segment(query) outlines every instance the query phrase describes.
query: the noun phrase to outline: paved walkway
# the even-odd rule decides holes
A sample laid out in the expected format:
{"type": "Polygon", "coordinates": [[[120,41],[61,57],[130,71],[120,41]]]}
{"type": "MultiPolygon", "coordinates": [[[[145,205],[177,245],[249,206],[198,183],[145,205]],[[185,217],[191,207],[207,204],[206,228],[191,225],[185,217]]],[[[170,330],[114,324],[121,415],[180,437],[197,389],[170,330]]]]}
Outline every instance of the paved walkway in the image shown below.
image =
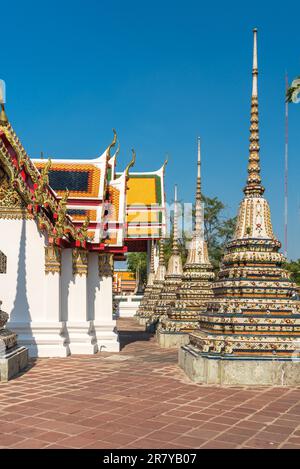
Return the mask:
{"type": "Polygon", "coordinates": [[[220,387],[191,384],[177,365],[177,351],[160,349],[151,335],[142,332],[134,320],[123,319],[119,321],[122,349],[120,354],[100,354],[93,356],[74,356],[63,359],[40,359],[32,362],[29,370],[6,384],[0,384],[0,448],[149,448],[300,448],[300,388],[268,388],[220,387]]]}

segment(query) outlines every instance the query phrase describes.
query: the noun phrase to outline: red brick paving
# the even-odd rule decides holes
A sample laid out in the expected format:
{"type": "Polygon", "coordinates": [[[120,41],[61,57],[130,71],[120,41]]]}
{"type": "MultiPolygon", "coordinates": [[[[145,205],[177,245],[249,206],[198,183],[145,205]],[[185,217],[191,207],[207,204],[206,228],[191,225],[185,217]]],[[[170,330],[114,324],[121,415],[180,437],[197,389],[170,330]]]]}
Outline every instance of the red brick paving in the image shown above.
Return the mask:
{"type": "Polygon", "coordinates": [[[300,448],[300,387],[225,387],[207,386],[191,383],[177,365],[177,350],[164,350],[157,345],[154,338],[143,332],[134,320],[122,319],[118,323],[121,334],[122,350],[120,354],[101,353],[94,356],[74,356],[62,359],[40,359],[31,362],[30,369],[9,382],[0,384],[0,448],[142,448],[151,449],[168,448],[172,449],[205,448],[300,448]]]}

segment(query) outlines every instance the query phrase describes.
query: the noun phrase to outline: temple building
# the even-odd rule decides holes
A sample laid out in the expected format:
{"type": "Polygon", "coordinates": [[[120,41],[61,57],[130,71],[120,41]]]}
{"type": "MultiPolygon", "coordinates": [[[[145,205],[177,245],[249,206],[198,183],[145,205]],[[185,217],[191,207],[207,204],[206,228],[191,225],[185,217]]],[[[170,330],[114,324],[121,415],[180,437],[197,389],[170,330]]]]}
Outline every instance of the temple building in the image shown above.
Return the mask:
{"type": "Polygon", "coordinates": [[[197,174],[196,201],[195,202],[195,228],[189,246],[187,260],[184,266],[182,278],[177,283],[177,296],[176,301],[165,310],[165,314],[160,316],[160,320],[157,329],[157,339],[159,344],[164,347],[171,347],[183,345],[189,342],[189,333],[196,329],[198,330],[200,314],[206,310],[207,302],[213,297],[212,282],[214,278],[213,268],[209,260],[207,245],[204,238],[204,213],[202,205],[201,186],[201,161],[200,140],[198,137],[197,174]]]}
{"type": "Polygon", "coordinates": [[[0,277],[2,307],[9,315],[8,327],[18,335],[18,345],[27,347],[31,356],[47,357],[74,354],[91,354],[101,351],[119,351],[118,333],[113,315],[113,273],[115,260],[123,260],[126,252],[148,250],[153,237],[159,240],[165,229],[164,164],[160,170],[150,173],[128,174],[135,160],[134,150],[131,161],[123,172],[115,173],[118,150],[112,155],[112,149],[116,146],[117,138],[115,131],[113,141],[98,158],[87,160],[70,159],[40,160],[31,160],[14,131],[6,115],[3,102],[1,104],[0,127],[0,247],[7,259],[7,272],[0,277]],[[136,189],[141,184],[148,184],[149,193],[138,193],[136,189]]]}
{"type": "Polygon", "coordinates": [[[173,234],[173,239],[171,253],[168,263],[168,265],[162,289],[158,300],[153,310],[148,319],[148,327],[155,326],[160,317],[166,314],[169,310],[173,308],[177,297],[178,290],[181,284],[182,272],[182,265],[181,254],[179,249],[178,226],[178,214],[177,191],[177,186],[175,186],[174,207],[173,234]]]}
{"type": "Polygon", "coordinates": [[[210,384],[265,385],[300,385],[299,343],[300,339],[300,304],[295,295],[296,286],[290,279],[289,274],[284,267],[285,258],[279,251],[281,245],[274,235],[271,221],[269,204],[265,198],[260,173],[258,101],[257,84],[258,71],[257,64],[257,29],[254,34],[250,141],[247,184],[244,189],[244,197],[240,205],[234,238],[227,245],[226,251],[223,257],[219,275],[213,287],[215,296],[208,305],[207,310],[200,315],[199,330],[191,334],[189,344],[181,347],[179,355],[179,363],[189,377],[195,381],[210,384]]]}
{"type": "Polygon", "coordinates": [[[113,278],[113,290],[114,294],[121,295],[128,295],[133,294],[136,288],[136,281],[134,273],[130,271],[126,270],[115,269],[114,271],[113,278]]]}
{"type": "Polygon", "coordinates": [[[159,243],[159,260],[157,269],[154,278],[153,284],[145,301],[144,300],[138,309],[136,316],[140,324],[143,325],[148,326],[151,316],[160,297],[161,292],[163,288],[166,272],[165,262],[164,255],[164,241],[162,237],[159,243]]]}

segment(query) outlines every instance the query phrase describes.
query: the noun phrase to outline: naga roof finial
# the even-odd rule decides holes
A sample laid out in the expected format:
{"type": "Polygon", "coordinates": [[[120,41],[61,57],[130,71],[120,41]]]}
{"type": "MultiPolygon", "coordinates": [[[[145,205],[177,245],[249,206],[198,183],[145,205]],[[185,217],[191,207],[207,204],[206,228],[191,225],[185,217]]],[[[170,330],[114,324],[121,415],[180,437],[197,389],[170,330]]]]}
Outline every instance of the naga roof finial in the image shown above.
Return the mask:
{"type": "Polygon", "coordinates": [[[131,160],[127,166],[125,170],[126,177],[129,177],[129,169],[134,166],[136,159],[136,153],[134,149],[132,149],[132,158],[131,160]]]}
{"type": "Polygon", "coordinates": [[[6,114],[5,109],[4,103],[1,103],[1,107],[0,120],[0,124],[6,126],[4,125],[8,125],[8,119],[6,114]]]}
{"type": "Polygon", "coordinates": [[[164,172],[169,159],[169,155],[167,152],[165,160],[162,167],[163,172],[164,172]]]}
{"type": "Polygon", "coordinates": [[[110,152],[111,150],[111,148],[115,146],[117,142],[117,133],[115,129],[112,129],[113,133],[114,134],[113,139],[111,143],[108,147],[106,153],[106,155],[108,159],[111,158],[110,152]]]}

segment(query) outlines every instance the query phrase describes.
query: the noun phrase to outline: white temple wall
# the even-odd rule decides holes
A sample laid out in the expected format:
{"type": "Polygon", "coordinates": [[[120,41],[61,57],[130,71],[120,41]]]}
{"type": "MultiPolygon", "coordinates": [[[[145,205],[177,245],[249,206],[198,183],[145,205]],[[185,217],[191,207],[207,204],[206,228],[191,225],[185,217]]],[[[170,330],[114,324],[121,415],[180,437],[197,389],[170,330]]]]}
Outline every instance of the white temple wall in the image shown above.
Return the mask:
{"type": "Polygon", "coordinates": [[[0,249],[7,257],[7,274],[0,274],[0,298],[3,303],[2,307],[10,316],[8,326],[18,334],[18,344],[28,347],[30,356],[48,357],[65,356],[71,353],[95,354],[98,350],[113,351],[119,351],[118,335],[115,330],[116,324],[112,317],[112,276],[100,277],[99,270],[98,253],[89,253],[87,273],[74,274],[73,265],[72,249],[61,249],[61,262],[52,263],[51,252],[48,258],[48,268],[46,274],[45,265],[45,246],[47,239],[38,229],[35,221],[18,219],[14,220],[1,219],[0,240],[0,249]]]}
{"type": "Polygon", "coordinates": [[[7,273],[0,275],[0,293],[3,304],[3,310],[7,312],[10,316],[9,323],[25,322],[30,322],[34,320],[42,320],[44,317],[44,282],[45,278],[44,253],[45,237],[39,232],[35,220],[17,220],[1,219],[0,240],[0,248],[7,257],[7,273]]]}
{"type": "Polygon", "coordinates": [[[109,274],[109,267],[106,273],[104,272],[100,272],[99,261],[99,253],[89,253],[89,262],[88,285],[89,290],[88,294],[89,300],[89,317],[93,318],[98,347],[99,351],[119,352],[120,346],[116,329],[116,322],[113,318],[112,274],[109,274]]]}
{"type": "Polygon", "coordinates": [[[62,257],[62,282],[63,286],[62,291],[62,315],[66,321],[67,337],[68,344],[71,354],[93,354],[97,352],[98,348],[94,328],[93,321],[88,319],[88,284],[87,280],[88,268],[86,256],[81,257],[79,256],[74,264],[73,253],[81,250],[64,249],[62,257]]]}

